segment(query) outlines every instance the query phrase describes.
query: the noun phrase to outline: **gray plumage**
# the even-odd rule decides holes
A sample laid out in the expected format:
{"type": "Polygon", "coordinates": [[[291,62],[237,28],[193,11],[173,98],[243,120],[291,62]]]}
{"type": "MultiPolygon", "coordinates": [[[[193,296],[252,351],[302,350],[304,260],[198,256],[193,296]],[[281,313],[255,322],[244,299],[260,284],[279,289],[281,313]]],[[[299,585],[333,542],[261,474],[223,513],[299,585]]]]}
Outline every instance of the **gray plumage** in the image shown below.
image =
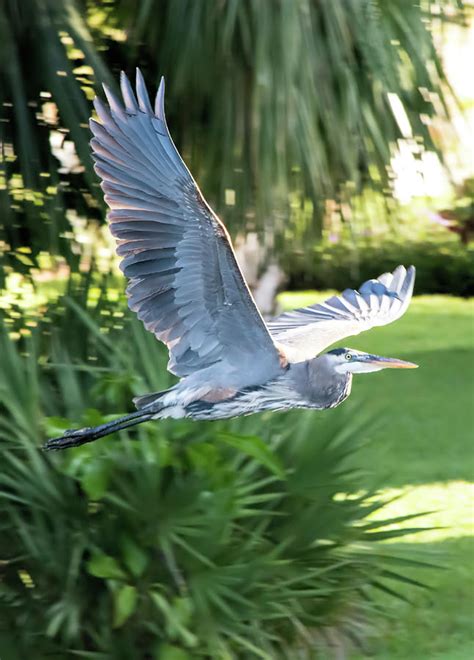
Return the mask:
{"type": "Polygon", "coordinates": [[[93,159],[109,209],[108,218],[110,229],[117,241],[117,253],[121,258],[120,268],[129,281],[127,289],[128,304],[149,331],[168,346],[170,357],[168,369],[182,379],[169,391],[143,395],[135,400],[138,412],[99,427],[71,431],[46,443],[47,450],[83,444],[119,429],[145,421],[169,416],[199,419],[218,419],[261,411],[300,407],[322,409],[336,406],[349,395],[353,373],[375,371],[388,366],[416,366],[408,363],[340,348],[320,356],[320,352],[340,339],[396,320],[406,311],[413,291],[415,269],[400,267],[362,285],[358,292],[348,289],[322,303],[288,312],[266,325],[258,310],[236,260],[227,231],[205,200],[173,143],[164,116],[164,80],[160,84],[153,110],[141,73],[137,70],[136,93],[123,73],[121,79],[122,101],[104,86],[108,107],[97,98],[94,103],[99,121],[91,119],[93,159]]]}
{"type": "Polygon", "coordinates": [[[287,352],[292,354],[294,361],[308,359],[325,348],[341,339],[358,334],[373,327],[382,326],[397,320],[405,313],[411,300],[415,277],[415,269],[412,265],[407,271],[403,266],[399,266],[393,273],[385,273],[377,278],[364,282],[358,291],[347,289],[339,296],[334,296],[322,303],[284,313],[268,325],[274,339],[285,345],[287,352]]]}
{"type": "MultiPolygon", "coordinates": [[[[178,376],[185,377],[218,364],[231,377],[223,385],[241,385],[233,375],[244,369],[251,373],[258,355],[261,369],[270,377],[277,369],[279,359],[268,330],[255,305],[236,261],[226,229],[207,204],[172,141],[166,125],[164,109],[164,80],[160,84],[153,112],[141,74],[137,69],[136,100],[126,75],[120,77],[125,108],[105,86],[109,109],[97,98],[94,104],[101,123],[91,120],[90,124],[94,137],[91,142],[96,171],[101,179],[106,201],[110,208],[108,216],[111,231],[118,241],[117,253],[122,259],[121,270],[129,280],[127,292],[129,306],[151,332],[168,346],[170,354],[169,370],[178,376]]],[[[220,378],[213,369],[213,378],[220,378]]]]}

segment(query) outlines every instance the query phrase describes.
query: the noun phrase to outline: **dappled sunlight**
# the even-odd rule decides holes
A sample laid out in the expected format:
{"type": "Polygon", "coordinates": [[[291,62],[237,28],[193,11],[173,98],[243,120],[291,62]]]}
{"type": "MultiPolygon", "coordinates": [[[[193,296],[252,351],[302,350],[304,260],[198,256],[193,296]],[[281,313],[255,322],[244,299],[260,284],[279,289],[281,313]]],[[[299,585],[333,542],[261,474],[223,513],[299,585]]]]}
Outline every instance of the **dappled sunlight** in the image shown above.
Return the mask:
{"type": "MultiPolygon", "coordinates": [[[[443,482],[414,485],[408,485],[401,488],[393,488],[383,489],[379,494],[387,503],[383,510],[383,518],[388,518],[402,516],[410,514],[423,514],[430,511],[416,520],[414,526],[431,527],[437,528],[400,537],[399,542],[406,543],[432,543],[459,537],[474,536],[474,484],[466,481],[447,481],[443,482]]],[[[404,521],[398,525],[390,526],[386,529],[401,528],[413,525],[404,521]]],[[[378,513],[373,519],[380,519],[382,514],[378,513]]]]}

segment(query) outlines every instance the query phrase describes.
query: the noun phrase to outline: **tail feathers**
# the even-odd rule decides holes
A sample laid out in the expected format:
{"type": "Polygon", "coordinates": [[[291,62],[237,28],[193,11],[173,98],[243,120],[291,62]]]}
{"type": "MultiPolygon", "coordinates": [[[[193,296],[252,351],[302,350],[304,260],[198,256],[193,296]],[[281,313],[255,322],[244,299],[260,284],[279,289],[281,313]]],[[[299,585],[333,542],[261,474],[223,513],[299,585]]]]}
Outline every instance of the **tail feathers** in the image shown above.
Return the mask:
{"type": "Polygon", "coordinates": [[[50,439],[44,444],[43,449],[47,451],[54,450],[59,450],[72,447],[79,446],[115,432],[141,423],[150,420],[156,413],[143,411],[138,411],[104,424],[93,427],[88,427],[76,430],[69,430],[61,437],[50,439]]]}
{"type": "Polygon", "coordinates": [[[151,393],[143,395],[133,398],[133,402],[136,408],[140,410],[157,400],[157,399],[161,393],[151,393]]]}
{"type": "Polygon", "coordinates": [[[138,410],[141,410],[149,405],[154,403],[158,403],[160,398],[161,398],[166,394],[171,391],[172,388],[168,389],[157,392],[150,393],[138,396],[132,399],[135,406],[138,410]]]}

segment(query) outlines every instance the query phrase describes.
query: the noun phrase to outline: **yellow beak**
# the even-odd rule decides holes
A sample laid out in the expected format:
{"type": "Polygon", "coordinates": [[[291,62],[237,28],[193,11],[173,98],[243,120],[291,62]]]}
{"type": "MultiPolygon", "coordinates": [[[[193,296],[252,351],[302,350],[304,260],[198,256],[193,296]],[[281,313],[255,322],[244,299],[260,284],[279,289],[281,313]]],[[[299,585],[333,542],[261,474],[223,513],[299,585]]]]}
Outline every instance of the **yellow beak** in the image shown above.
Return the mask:
{"type": "Polygon", "coordinates": [[[418,368],[418,365],[414,363],[394,358],[389,358],[378,356],[371,356],[365,362],[379,366],[383,368],[400,368],[409,369],[418,368]]]}

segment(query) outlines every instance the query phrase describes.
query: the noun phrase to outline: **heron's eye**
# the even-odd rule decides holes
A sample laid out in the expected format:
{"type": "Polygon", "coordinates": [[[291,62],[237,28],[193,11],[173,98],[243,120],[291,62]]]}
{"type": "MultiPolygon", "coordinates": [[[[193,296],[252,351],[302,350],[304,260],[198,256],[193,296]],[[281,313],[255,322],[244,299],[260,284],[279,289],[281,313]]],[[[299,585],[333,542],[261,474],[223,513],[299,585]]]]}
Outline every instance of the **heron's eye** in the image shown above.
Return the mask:
{"type": "Polygon", "coordinates": [[[346,355],[345,353],[345,359],[349,361],[353,359],[351,358],[353,357],[351,353],[347,353],[346,355]]]}

